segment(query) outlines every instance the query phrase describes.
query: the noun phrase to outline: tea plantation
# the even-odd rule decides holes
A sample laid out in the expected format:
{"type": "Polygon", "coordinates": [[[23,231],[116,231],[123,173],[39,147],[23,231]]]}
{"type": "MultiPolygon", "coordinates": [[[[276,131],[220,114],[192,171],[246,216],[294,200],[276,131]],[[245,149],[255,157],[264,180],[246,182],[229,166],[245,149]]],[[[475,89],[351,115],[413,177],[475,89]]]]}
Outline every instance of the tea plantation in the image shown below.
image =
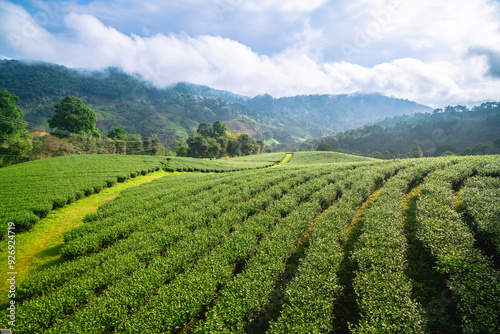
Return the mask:
{"type": "Polygon", "coordinates": [[[267,168],[285,159],[284,153],[214,161],[183,158],[170,158],[95,156],[59,158],[0,169],[2,222],[6,231],[8,220],[23,226],[32,225],[51,210],[135,174],[144,174],[162,168],[189,173],[172,175],[123,191],[115,201],[102,205],[96,213],[88,215],[81,224],[64,235],[65,244],[60,250],[66,261],[31,275],[17,286],[15,300],[15,326],[9,326],[8,309],[0,313],[0,327],[12,328],[14,333],[494,333],[500,333],[500,156],[430,158],[384,161],[329,152],[293,153],[289,162],[275,168],[267,168]]]}

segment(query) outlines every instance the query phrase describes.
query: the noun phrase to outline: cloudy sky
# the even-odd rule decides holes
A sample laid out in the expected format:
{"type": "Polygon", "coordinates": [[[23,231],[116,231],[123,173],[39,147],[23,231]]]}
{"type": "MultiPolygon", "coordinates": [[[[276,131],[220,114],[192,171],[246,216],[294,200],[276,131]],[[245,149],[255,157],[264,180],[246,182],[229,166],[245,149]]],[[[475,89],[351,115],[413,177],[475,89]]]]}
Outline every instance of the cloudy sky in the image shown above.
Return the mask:
{"type": "Polygon", "coordinates": [[[494,0],[184,0],[104,0],[84,1],[34,0],[12,1],[0,0],[0,57],[51,62],[75,68],[98,70],[115,65],[130,73],[138,73],[158,86],[167,86],[181,81],[197,83],[249,96],[265,93],[278,97],[300,94],[337,94],[359,92],[376,92],[435,106],[500,99],[500,0],[494,0]]]}

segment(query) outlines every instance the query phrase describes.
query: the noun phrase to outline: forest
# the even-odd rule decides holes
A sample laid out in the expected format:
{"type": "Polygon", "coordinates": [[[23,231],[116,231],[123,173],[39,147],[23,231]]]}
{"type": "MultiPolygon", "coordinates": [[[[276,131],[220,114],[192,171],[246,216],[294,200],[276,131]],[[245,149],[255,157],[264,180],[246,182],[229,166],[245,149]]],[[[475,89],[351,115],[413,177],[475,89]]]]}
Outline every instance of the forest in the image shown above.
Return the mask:
{"type": "Polygon", "coordinates": [[[317,150],[321,143],[323,149],[336,151],[341,149],[343,152],[387,159],[406,157],[420,157],[409,154],[417,145],[423,156],[460,155],[479,155],[500,153],[500,102],[489,102],[470,108],[463,106],[450,106],[443,109],[436,109],[431,113],[417,113],[413,115],[395,116],[373,124],[356,129],[340,132],[335,135],[313,139],[300,143],[280,145],[276,148],[280,150],[299,151],[317,150]]]}

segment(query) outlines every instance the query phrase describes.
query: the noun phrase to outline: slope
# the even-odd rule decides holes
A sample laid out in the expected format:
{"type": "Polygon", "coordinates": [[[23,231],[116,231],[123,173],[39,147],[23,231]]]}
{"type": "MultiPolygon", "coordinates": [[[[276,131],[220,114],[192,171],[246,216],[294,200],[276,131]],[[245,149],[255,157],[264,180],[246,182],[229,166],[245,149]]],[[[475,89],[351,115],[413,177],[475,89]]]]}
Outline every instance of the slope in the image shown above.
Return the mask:
{"type": "Polygon", "coordinates": [[[79,97],[96,112],[98,119],[97,127],[105,133],[114,126],[123,125],[131,133],[137,133],[143,136],[159,136],[166,145],[178,139],[184,139],[195,130],[199,122],[213,123],[216,119],[226,123],[230,130],[247,132],[256,139],[265,140],[269,144],[275,142],[286,143],[299,139],[312,138],[358,127],[366,123],[380,120],[388,116],[430,111],[430,108],[408,101],[377,95],[314,95],[280,98],[276,99],[268,95],[258,96],[252,99],[225,91],[221,91],[205,86],[183,83],[164,88],[155,87],[136,76],[127,74],[116,68],[110,68],[100,72],[79,71],[56,65],[44,63],[34,63],[28,64],[13,60],[2,60],[0,64],[0,85],[21,98],[21,106],[25,112],[25,120],[32,123],[43,124],[53,115],[54,104],[69,94],[79,97]]]}

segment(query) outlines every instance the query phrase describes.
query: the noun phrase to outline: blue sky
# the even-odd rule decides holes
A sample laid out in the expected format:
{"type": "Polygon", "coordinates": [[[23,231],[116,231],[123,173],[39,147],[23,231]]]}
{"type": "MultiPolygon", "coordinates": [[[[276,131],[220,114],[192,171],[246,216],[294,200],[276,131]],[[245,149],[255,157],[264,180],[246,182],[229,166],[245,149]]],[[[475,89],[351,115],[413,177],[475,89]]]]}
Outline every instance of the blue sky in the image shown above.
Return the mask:
{"type": "Polygon", "coordinates": [[[98,70],[115,65],[130,73],[137,73],[158,86],[166,86],[181,81],[192,82],[251,96],[267,93],[277,97],[304,94],[378,93],[412,100],[434,106],[463,103],[468,104],[488,100],[500,100],[500,3],[492,0],[334,0],[185,0],[181,1],[139,0],[52,1],[32,0],[14,1],[0,0],[0,58],[47,61],[75,68],[98,70]]]}

